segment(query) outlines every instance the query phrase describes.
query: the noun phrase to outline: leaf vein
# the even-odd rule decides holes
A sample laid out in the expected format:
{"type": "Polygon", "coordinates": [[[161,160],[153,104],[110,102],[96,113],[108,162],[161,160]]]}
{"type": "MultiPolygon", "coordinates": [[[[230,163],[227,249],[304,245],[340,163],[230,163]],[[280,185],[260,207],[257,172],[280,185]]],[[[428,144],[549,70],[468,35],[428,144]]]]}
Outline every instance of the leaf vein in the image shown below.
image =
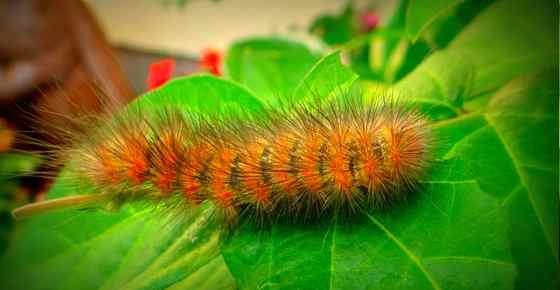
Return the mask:
{"type": "Polygon", "coordinates": [[[390,238],[415,264],[425,276],[430,283],[433,288],[437,290],[442,290],[441,286],[437,282],[427,270],[420,259],[413,253],[392,233],[379,221],[369,214],[366,214],[370,220],[390,238]]]}
{"type": "Polygon", "coordinates": [[[516,157],[509,145],[494,122],[494,121],[490,115],[486,115],[485,118],[490,126],[493,128],[496,134],[503,146],[506,152],[510,157],[518,175],[519,179],[521,183],[526,189],[529,200],[541,227],[547,243],[551,250],[554,256],[557,264],[559,263],[558,256],[555,252],[555,248],[553,245],[552,238],[547,231],[544,222],[543,218],[539,211],[538,211],[536,203],[527,181],[527,176],[525,176],[521,163],[516,157]]]}

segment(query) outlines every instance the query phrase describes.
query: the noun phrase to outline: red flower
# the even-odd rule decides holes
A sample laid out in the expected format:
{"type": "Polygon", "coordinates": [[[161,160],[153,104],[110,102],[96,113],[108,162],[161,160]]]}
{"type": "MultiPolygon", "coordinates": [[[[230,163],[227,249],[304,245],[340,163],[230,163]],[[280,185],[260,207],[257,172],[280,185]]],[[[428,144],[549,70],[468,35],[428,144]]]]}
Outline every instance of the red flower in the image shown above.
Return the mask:
{"type": "Polygon", "coordinates": [[[360,14],[360,24],[361,30],[365,32],[369,32],[376,28],[379,24],[380,20],[378,15],[374,12],[372,11],[366,11],[360,14]]]}
{"type": "Polygon", "coordinates": [[[202,56],[199,62],[199,67],[204,70],[208,71],[212,74],[218,76],[222,75],[221,71],[221,67],[222,57],[221,53],[217,50],[213,49],[207,49],[203,51],[202,56]]]}
{"type": "Polygon", "coordinates": [[[159,87],[165,83],[171,78],[173,73],[175,69],[175,59],[163,59],[153,63],[149,65],[149,69],[147,82],[148,86],[148,90],[152,90],[159,87]]]}

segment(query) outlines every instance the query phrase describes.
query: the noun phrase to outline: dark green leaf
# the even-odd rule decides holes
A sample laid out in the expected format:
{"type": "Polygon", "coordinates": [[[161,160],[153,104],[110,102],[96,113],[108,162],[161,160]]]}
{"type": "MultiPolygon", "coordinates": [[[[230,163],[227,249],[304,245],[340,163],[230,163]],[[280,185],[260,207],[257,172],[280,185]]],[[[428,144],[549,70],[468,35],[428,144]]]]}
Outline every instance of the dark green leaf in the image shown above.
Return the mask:
{"type": "Polygon", "coordinates": [[[446,47],[479,13],[496,1],[494,0],[488,0],[484,1],[459,1],[463,3],[454,7],[443,13],[423,31],[419,37],[419,40],[423,40],[429,43],[432,49],[441,49],[446,47]]]}
{"type": "Polygon", "coordinates": [[[233,45],[228,52],[226,60],[226,75],[233,80],[238,82],[244,85],[252,91],[259,99],[265,103],[276,104],[278,98],[290,97],[298,85],[300,81],[318,59],[320,58],[314,54],[305,46],[299,43],[279,39],[261,38],[255,38],[238,42],[233,45]]]}
{"type": "Polygon", "coordinates": [[[557,99],[550,94],[557,91],[556,75],[517,80],[493,96],[487,112],[470,114],[433,124],[433,129],[441,141],[436,152],[439,162],[423,182],[422,190],[415,193],[408,202],[394,207],[386,212],[373,211],[345,222],[327,219],[319,225],[277,224],[268,231],[257,230],[247,225],[239,230],[221,246],[226,262],[242,289],[266,288],[271,289],[491,289],[512,289],[516,286],[532,285],[538,289],[551,289],[558,284],[557,240],[558,188],[558,151],[552,144],[557,139],[557,99]],[[528,245],[533,249],[527,254],[528,245]]]}
{"type": "Polygon", "coordinates": [[[394,89],[408,99],[413,100],[426,108],[432,118],[441,119],[452,117],[458,114],[465,98],[469,97],[474,77],[474,68],[472,63],[468,58],[461,54],[450,51],[441,51],[434,54],[427,59],[410,74],[394,86],[394,89]]]}
{"type": "Polygon", "coordinates": [[[558,67],[558,5],[555,1],[503,0],[494,3],[481,12],[449,45],[449,49],[467,56],[473,63],[476,71],[472,94],[477,95],[496,89],[514,77],[537,71],[545,67],[558,67]]]}
{"type": "Polygon", "coordinates": [[[452,1],[446,0],[410,0],[406,12],[406,30],[408,36],[413,42],[417,40],[424,30],[428,29],[428,26],[454,8],[465,0],[456,0],[452,1]]]}
{"type": "Polygon", "coordinates": [[[328,45],[333,46],[343,44],[351,40],[356,29],[356,25],[354,17],[354,10],[350,2],[339,15],[323,15],[316,19],[311,25],[309,29],[311,33],[316,35],[328,45]]]}

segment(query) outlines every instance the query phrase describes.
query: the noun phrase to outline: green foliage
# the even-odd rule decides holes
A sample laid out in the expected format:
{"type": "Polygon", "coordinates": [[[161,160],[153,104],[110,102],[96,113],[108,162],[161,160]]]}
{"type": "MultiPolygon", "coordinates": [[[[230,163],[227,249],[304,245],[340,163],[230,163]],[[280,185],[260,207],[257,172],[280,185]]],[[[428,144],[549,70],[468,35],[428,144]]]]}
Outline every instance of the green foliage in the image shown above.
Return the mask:
{"type": "Polygon", "coordinates": [[[444,119],[457,116],[459,114],[465,98],[469,98],[474,76],[474,70],[473,65],[469,60],[462,55],[451,51],[444,51],[435,53],[416,68],[415,73],[409,75],[394,86],[395,90],[405,95],[410,96],[409,99],[413,99],[427,111],[432,119],[444,119]]]}
{"type": "MultiPolygon", "coordinates": [[[[127,205],[117,212],[68,210],[39,216],[20,223],[11,247],[0,260],[0,280],[6,289],[313,289],[555,289],[560,286],[558,252],[558,73],[555,69],[558,64],[557,4],[553,3],[502,0],[483,7],[468,8],[467,3],[457,5],[446,17],[437,9],[416,12],[405,3],[393,22],[408,26],[402,30],[419,39],[438,27],[443,18],[462,14],[457,34],[447,38],[445,46],[430,55],[416,56],[414,67],[389,89],[394,93],[418,104],[433,121],[431,126],[438,141],[434,154],[437,160],[421,187],[410,199],[387,210],[366,212],[344,220],[334,217],[315,224],[276,224],[269,229],[258,229],[246,223],[224,236],[216,226],[206,222],[210,209],[207,205],[179,221],[169,222],[142,204],[127,205]],[[525,15],[525,21],[519,21],[519,15],[525,15]],[[416,19],[405,22],[404,16],[416,19]]],[[[173,81],[159,90],[145,95],[133,105],[145,109],[173,105],[186,111],[232,113],[243,110],[258,113],[265,104],[277,105],[281,95],[305,102],[311,98],[336,96],[337,90],[355,85],[370,89],[352,70],[341,64],[339,52],[330,53],[319,59],[303,45],[276,39],[254,39],[234,44],[225,63],[230,81],[208,76],[193,76],[173,81]]],[[[49,193],[49,198],[77,193],[64,177],[49,193]]],[[[401,42],[388,37],[386,43],[401,42]]],[[[413,6],[423,1],[411,1],[413,6]]]]}
{"type": "Polygon", "coordinates": [[[14,153],[6,153],[0,154],[0,181],[6,180],[12,177],[19,177],[25,174],[30,173],[40,164],[41,158],[35,155],[30,154],[26,154],[14,153]]]}
{"type": "MultiPolygon", "coordinates": [[[[408,1],[402,1],[391,19],[386,23],[367,32],[360,28],[360,12],[350,4],[338,15],[322,15],[312,24],[310,31],[316,35],[326,44],[335,48],[342,48],[348,56],[350,65],[361,77],[391,83],[395,82],[404,76],[420,63],[424,56],[429,53],[431,48],[427,42],[423,41],[412,43],[405,36],[405,18],[408,1]]],[[[376,11],[369,11],[370,14],[376,11]]]]}
{"type": "Polygon", "coordinates": [[[340,64],[340,52],[334,52],[324,57],[316,63],[300,82],[293,94],[292,101],[301,101],[306,100],[313,101],[318,98],[323,98],[325,99],[341,91],[349,90],[352,83],[359,77],[352,70],[340,64]]]}
{"type": "MultiPolygon", "coordinates": [[[[0,153],[0,256],[7,247],[14,223],[11,216],[10,212],[13,208],[17,207],[19,202],[17,192],[24,193],[20,187],[20,182],[21,178],[33,172],[41,162],[41,158],[32,154],[23,154],[9,151],[4,153],[0,153]]],[[[1,127],[0,132],[1,134],[2,128],[1,127]]]]}
{"type": "Polygon", "coordinates": [[[322,39],[322,41],[331,46],[343,44],[351,41],[356,33],[357,27],[355,13],[352,5],[348,4],[339,15],[323,15],[317,18],[310,26],[310,33],[314,34],[322,39]]]}
{"type": "Polygon", "coordinates": [[[263,102],[276,105],[279,97],[287,96],[291,96],[293,92],[304,76],[320,57],[313,53],[304,45],[299,43],[278,39],[256,38],[241,41],[232,45],[228,52],[228,57],[225,64],[226,74],[229,78],[242,84],[248,88],[256,96],[263,102]]]}
{"type": "Polygon", "coordinates": [[[476,73],[471,95],[475,96],[494,90],[513,78],[529,72],[533,72],[545,67],[558,67],[558,34],[555,30],[558,26],[558,8],[556,4],[548,1],[540,1],[536,3],[532,1],[498,1],[481,12],[449,45],[449,49],[462,53],[474,62],[476,73]],[[518,21],[521,16],[524,21],[518,21]]]}
{"type": "Polygon", "coordinates": [[[408,37],[414,41],[418,39],[421,33],[428,28],[429,25],[436,21],[436,20],[447,12],[465,0],[457,0],[453,1],[443,0],[411,0],[406,11],[406,30],[408,37]]]}

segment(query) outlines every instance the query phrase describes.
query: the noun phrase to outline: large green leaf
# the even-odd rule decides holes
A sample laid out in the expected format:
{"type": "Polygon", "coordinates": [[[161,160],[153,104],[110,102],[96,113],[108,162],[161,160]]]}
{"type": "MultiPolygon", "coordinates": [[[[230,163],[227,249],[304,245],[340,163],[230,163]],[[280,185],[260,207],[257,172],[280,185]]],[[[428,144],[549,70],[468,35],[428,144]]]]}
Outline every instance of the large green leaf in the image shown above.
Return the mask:
{"type": "Polygon", "coordinates": [[[558,191],[556,184],[558,177],[558,153],[552,145],[557,139],[557,75],[519,79],[493,96],[488,111],[469,114],[436,123],[432,127],[440,142],[436,155],[440,161],[423,182],[423,189],[413,195],[409,201],[385,212],[369,212],[349,221],[327,220],[317,225],[277,224],[267,231],[257,230],[250,225],[245,225],[224,242],[221,248],[226,261],[241,289],[271,288],[299,289],[511,289],[532,284],[537,289],[554,289],[558,282],[557,242],[556,238],[558,191]],[[529,244],[534,249],[526,254],[529,244]]]}
{"type": "Polygon", "coordinates": [[[477,95],[496,89],[514,77],[539,70],[544,67],[556,68],[558,64],[558,5],[557,1],[507,0],[501,0],[494,3],[485,9],[449,44],[448,48],[456,52],[467,56],[474,64],[476,72],[472,94],[477,95]]]}
{"type": "MultiPolygon", "coordinates": [[[[547,75],[525,77],[512,82],[500,90],[490,101],[485,116],[488,126],[495,132],[514,167],[515,178],[510,179],[508,184],[491,184],[507,193],[504,205],[509,208],[510,224],[510,240],[513,256],[518,265],[519,276],[516,284],[523,289],[544,289],[558,289],[560,285],[558,251],[558,210],[559,202],[558,179],[558,164],[559,160],[558,143],[559,138],[558,133],[558,73],[547,75]]],[[[475,169],[482,170],[484,165],[478,164],[475,169]]],[[[502,171],[497,174],[504,174],[508,171],[502,171]]]]}
{"type": "MultiPolygon", "coordinates": [[[[204,226],[205,215],[196,216],[188,223],[169,224],[162,221],[161,216],[147,210],[139,210],[126,206],[117,213],[94,211],[83,213],[72,211],[59,212],[34,219],[19,230],[13,244],[1,261],[3,289],[141,289],[150,288],[161,289],[188,279],[199,271],[204,270],[204,266],[220,255],[217,249],[218,233],[211,231],[204,226]]],[[[222,278],[229,279],[227,271],[222,278]]]]}
{"type": "MultiPolygon", "coordinates": [[[[471,50],[455,44],[446,51],[432,55],[413,73],[394,88],[396,93],[436,108],[448,108],[448,115],[441,114],[442,110],[427,111],[433,119],[452,118],[435,124],[434,129],[440,141],[437,155],[441,161],[424,182],[424,190],[412,201],[386,213],[369,213],[352,221],[350,225],[328,220],[322,224],[305,226],[279,224],[264,232],[246,225],[221,245],[225,260],[242,289],[262,288],[389,289],[424,289],[554,289],[558,286],[557,233],[553,231],[558,225],[557,148],[548,143],[558,139],[557,96],[557,75],[519,79],[495,94],[487,94],[486,101],[471,107],[477,109],[467,115],[461,105],[484,91],[495,90],[512,77],[546,67],[557,61],[557,51],[548,51],[539,58],[532,58],[523,66],[516,66],[517,61],[525,56],[519,51],[511,53],[505,45],[520,36],[516,26],[505,27],[505,23],[517,19],[501,2],[488,7],[483,14],[473,20],[472,27],[478,27],[481,38],[473,40],[478,46],[471,50]],[[498,64],[513,60],[514,71],[500,71],[493,77],[480,78],[479,71],[486,72],[493,64],[478,61],[473,53],[495,58],[498,64]],[[484,39],[487,35],[481,29],[490,22],[498,23],[503,30],[497,39],[500,43],[484,39]],[[529,165],[534,167],[529,175],[520,166],[521,155],[529,165]],[[481,79],[492,84],[482,91],[481,79]],[[548,111],[535,114],[530,111],[534,107],[548,111]],[[533,166],[535,160],[546,160],[544,165],[533,166]],[[522,116],[528,120],[514,120],[512,116],[522,116]],[[518,100],[515,108],[510,105],[513,99],[518,100]],[[497,13],[500,20],[488,17],[497,13]],[[501,122],[496,121],[497,116],[502,116],[501,122]],[[548,62],[543,61],[548,52],[548,62]]],[[[541,23],[527,21],[524,25],[542,38],[555,36],[541,23]]],[[[473,29],[469,25],[454,43],[461,43],[473,29]]],[[[542,6],[525,7],[531,15],[543,10],[542,6]]],[[[550,15],[545,13],[541,22],[551,20],[550,15]]],[[[519,7],[522,3],[509,3],[519,7]]]]}
{"type": "Polygon", "coordinates": [[[290,97],[304,76],[319,58],[319,57],[310,51],[306,46],[299,43],[281,39],[267,38],[256,38],[242,41],[236,43],[229,49],[226,60],[226,75],[230,78],[244,85],[248,88],[261,100],[266,103],[275,104],[279,98],[290,97]]]}
{"type": "Polygon", "coordinates": [[[163,107],[175,106],[185,111],[205,114],[224,113],[232,113],[242,111],[247,112],[258,113],[264,109],[263,104],[256,99],[247,89],[231,81],[217,78],[210,75],[195,75],[172,80],[161,89],[148,92],[134,102],[130,107],[134,108],[138,107],[144,110],[157,109],[163,107]]]}
{"type": "MultiPolygon", "coordinates": [[[[208,223],[211,208],[206,206],[182,220],[170,220],[156,210],[141,204],[134,204],[123,207],[117,212],[94,210],[85,211],[67,210],[43,215],[21,222],[12,245],[0,261],[0,278],[2,289],[161,289],[171,287],[194,289],[226,289],[235,287],[235,283],[221,258],[218,245],[219,231],[208,223]]],[[[159,90],[148,93],[131,105],[148,111],[164,106],[174,106],[185,111],[207,113],[236,111],[242,108],[249,111],[259,112],[263,106],[250,93],[232,82],[209,76],[193,76],[173,81],[159,90]]],[[[47,197],[52,198],[75,194],[77,189],[71,177],[72,173],[68,168],[49,192],[47,197]]]]}
{"type": "Polygon", "coordinates": [[[516,76],[534,72],[547,67],[558,67],[558,34],[553,31],[558,25],[557,19],[552,12],[557,10],[553,2],[516,0],[514,1],[496,1],[486,8],[470,22],[446,49],[436,52],[429,57],[409,75],[394,86],[396,90],[415,100],[420,104],[438,113],[438,118],[450,117],[457,113],[465,102],[481,96],[486,96],[516,76]],[[528,21],[518,21],[520,14],[528,21]]]}

